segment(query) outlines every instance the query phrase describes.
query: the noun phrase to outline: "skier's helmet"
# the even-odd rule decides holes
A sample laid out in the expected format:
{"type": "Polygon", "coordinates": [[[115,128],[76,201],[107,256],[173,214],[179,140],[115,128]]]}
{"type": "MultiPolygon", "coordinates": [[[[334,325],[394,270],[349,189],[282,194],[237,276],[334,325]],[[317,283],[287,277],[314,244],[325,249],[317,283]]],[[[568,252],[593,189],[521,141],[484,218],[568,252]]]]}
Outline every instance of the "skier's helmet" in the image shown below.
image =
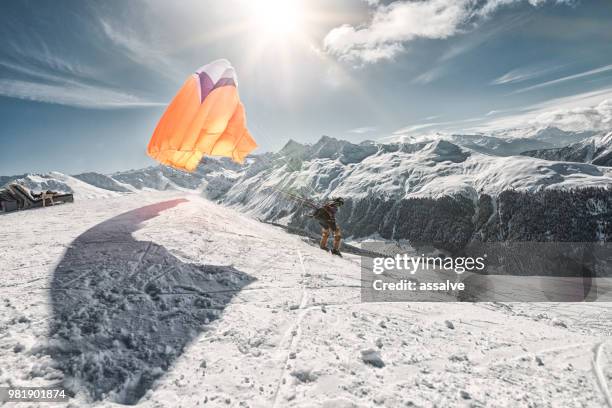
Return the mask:
{"type": "Polygon", "coordinates": [[[333,201],[337,206],[341,206],[344,205],[344,199],[340,197],[336,197],[338,198],[334,198],[333,201]]]}

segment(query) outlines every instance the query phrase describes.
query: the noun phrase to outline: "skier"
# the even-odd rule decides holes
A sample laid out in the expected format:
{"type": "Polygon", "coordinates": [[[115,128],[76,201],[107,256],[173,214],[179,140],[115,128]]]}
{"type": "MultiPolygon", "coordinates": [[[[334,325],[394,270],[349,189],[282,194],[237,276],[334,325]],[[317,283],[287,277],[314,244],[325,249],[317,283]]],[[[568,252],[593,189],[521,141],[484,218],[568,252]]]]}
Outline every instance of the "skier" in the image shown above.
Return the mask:
{"type": "Polygon", "coordinates": [[[316,209],[312,216],[314,218],[319,222],[322,228],[322,235],[320,243],[320,248],[324,250],[328,250],[328,239],[331,231],[334,236],[332,254],[341,256],[339,249],[341,238],[341,231],[336,222],[335,216],[338,208],[344,204],[344,199],[339,197],[333,199],[325,204],[321,207],[316,209]]]}

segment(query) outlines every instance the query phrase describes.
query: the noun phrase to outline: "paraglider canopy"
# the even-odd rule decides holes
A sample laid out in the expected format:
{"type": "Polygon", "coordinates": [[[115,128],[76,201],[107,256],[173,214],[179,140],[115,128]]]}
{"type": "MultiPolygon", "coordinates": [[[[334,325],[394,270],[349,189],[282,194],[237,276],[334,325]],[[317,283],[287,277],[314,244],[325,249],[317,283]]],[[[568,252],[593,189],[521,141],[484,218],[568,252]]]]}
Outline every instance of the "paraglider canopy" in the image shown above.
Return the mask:
{"type": "Polygon", "coordinates": [[[236,73],[228,60],[220,59],[200,68],[188,78],[167,108],[159,122],[148,145],[147,154],[165,165],[190,172],[196,169],[204,155],[229,157],[240,164],[244,158],[258,146],[247,129],[244,107],[239,99],[236,73]]]}

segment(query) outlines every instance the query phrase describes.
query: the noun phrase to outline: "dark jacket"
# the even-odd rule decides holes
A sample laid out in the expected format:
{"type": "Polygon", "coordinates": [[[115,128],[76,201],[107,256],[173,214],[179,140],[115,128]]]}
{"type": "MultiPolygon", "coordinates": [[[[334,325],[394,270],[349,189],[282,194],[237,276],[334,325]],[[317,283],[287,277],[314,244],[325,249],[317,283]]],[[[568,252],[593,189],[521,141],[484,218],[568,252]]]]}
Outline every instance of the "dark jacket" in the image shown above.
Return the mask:
{"type": "Polygon", "coordinates": [[[334,230],[337,229],[335,216],[338,209],[337,204],[333,203],[328,203],[319,208],[314,212],[313,216],[320,224],[324,228],[330,228],[334,230]]]}

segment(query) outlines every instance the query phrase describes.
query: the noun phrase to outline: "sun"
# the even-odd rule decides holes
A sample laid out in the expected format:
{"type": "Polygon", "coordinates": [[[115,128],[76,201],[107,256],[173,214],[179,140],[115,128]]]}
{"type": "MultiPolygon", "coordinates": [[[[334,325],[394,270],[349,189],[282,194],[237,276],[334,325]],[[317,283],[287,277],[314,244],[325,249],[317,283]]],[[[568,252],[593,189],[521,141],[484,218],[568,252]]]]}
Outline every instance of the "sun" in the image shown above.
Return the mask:
{"type": "Polygon", "coordinates": [[[303,27],[303,15],[304,11],[300,0],[253,0],[250,2],[252,8],[251,17],[257,30],[264,34],[280,36],[298,34],[303,27]]]}

